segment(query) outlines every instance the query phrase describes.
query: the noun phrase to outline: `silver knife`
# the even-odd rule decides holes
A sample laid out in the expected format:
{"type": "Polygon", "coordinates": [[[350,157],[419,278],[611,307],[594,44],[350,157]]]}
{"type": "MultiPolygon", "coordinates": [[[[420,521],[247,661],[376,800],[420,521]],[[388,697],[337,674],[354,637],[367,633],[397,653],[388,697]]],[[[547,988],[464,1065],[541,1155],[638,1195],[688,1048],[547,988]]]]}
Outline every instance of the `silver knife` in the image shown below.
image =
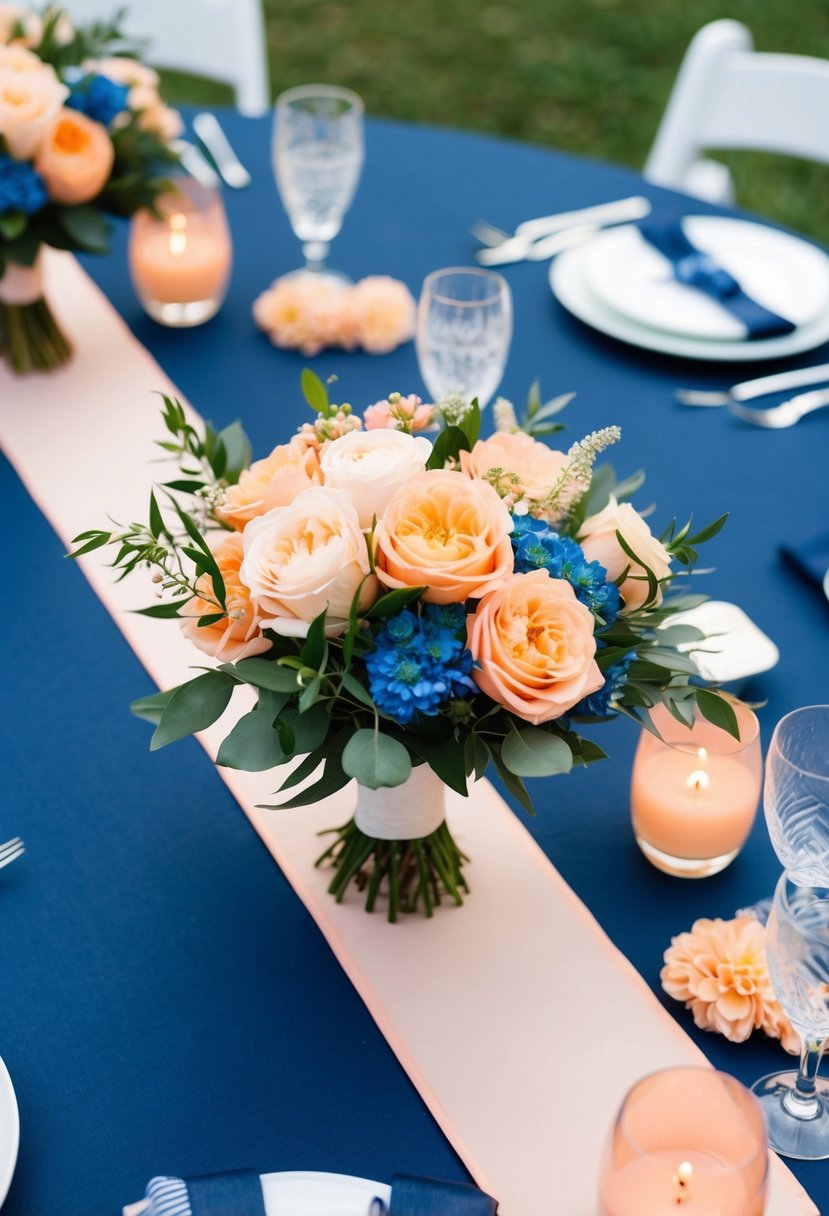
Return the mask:
{"type": "Polygon", "coordinates": [[[222,178],[229,187],[242,190],[251,184],[251,176],[239,160],[216,117],[211,112],[200,112],[193,120],[193,129],[212,157],[222,178]]]}
{"type": "Polygon", "coordinates": [[[817,366],[778,373],[738,383],[728,389],[711,391],[707,390],[681,389],[676,390],[675,395],[682,404],[696,406],[715,406],[726,405],[733,402],[743,402],[759,397],[796,388],[815,385],[829,380],[829,363],[817,366]]]}
{"type": "Polygon", "coordinates": [[[650,203],[641,196],[627,199],[526,222],[518,227],[514,236],[497,245],[479,250],[475,257],[481,265],[493,266],[528,260],[543,260],[598,232],[601,227],[631,222],[644,217],[651,209],[650,203]],[[572,239],[562,243],[558,238],[570,233],[579,234],[572,239]]]}
{"type": "Polygon", "coordinates": [[[196,146],[185,139],[176,139],[172,144],[172,149],[179,157],[182,166],[189,175],[206,187],[217,189],[221,184],[221,179],[196,146]]]}

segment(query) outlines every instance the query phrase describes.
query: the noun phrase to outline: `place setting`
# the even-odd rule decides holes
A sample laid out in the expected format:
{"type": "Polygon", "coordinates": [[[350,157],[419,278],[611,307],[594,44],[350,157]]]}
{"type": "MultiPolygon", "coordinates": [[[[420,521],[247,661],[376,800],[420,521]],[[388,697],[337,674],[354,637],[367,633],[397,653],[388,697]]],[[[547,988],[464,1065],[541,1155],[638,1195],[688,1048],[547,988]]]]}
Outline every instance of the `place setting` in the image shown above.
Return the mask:
{"type": "MultiPolygon", "coordinates": [[[[372,81],[347,69],[306,84],[278,60],[272,15],[254,0],[128,10],[111,19],[86,0],[66,9],[0,5],[0,490],[14,533],[0,781],[7,792],[0,884],[6,982],[0,1021],[0,1207],[6,1216],[114,1211],[129,1216],[592,1216],[816,1216],[828,1196],[821,1161],[829,1160],[829,748],[829,560],[819,413],[829,402],[829,366],[816,351],[829,340],[829,257],[819,243],[646,167],[645,175],[418,122],[379,119],[372,81]],[[168,68],[224,82],[236,100],[189,103],[168,68]],[[652,354],[688,359],[670,397],[652,354]],[[621,370],[597,332],[635,348],[621,370]],[[700,417],[733,420],[714,444],[700,417]],[[744,378],[721,365],[772,361],[744,378]],[[489,221],[527,212],[511,232],[489,221]],[[561,309],[586,325],[579,341],[561,309]]],[[[716,42],[746,28],[725,20],[699,31],[716,42]]]]}

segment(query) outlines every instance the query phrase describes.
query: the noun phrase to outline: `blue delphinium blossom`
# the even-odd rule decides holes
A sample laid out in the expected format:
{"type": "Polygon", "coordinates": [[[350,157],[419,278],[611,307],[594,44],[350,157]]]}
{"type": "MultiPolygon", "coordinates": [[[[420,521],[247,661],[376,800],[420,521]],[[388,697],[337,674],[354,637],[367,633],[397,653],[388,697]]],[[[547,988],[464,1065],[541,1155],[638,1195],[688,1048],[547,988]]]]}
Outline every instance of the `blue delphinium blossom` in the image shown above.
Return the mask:
{"type": "Polygon", "coordinates": [[[603,687],[582,700],[574,709],[574,714],[587,714],[604,716],[612,712],[612,702],[622,690],[627,680],[629,668],[635,657],[635,653],[631,652],[607,669],[603,687]]]}
{"type": "Polygon", "coordinates": [[[65,105],[83,113],[91,119],[108,128],[118,115],[128,108],[127,101],[130,86],[120,84],[101,74],[91,74],[69,82],[71,91],[65,105]]]}
{"type": "Polygon", "coordinates": [[[48,196],[42,176],[29,163],[14,160],[8,155],[0,154],[0,214],[20,212],[30,215],[36,213],[48,203],[48,196]]]}
{"type": "Polygon", "coordinates": [[[618,614],[620,602],[619,589],[607,579],[607,571],[599,562],[587,560],[580,545],[573,539],[561,536],[542,521],[526,516],[517,516],[514,521],[514,530],[511,537],[515,556],[515,572],[526,573],[538,569],[546,569],[552,577],[566,580],[572,585],[578,599],[607,625],[613,624],[618,614]]]}
{"type": "Polygon", "coordinates": [[[368,674],[369,690],[378,708],[404,726],[418,713],[427,716],[436,716],[449,699],[477,693],[472,677],[473,657],[465,645],[465,612],[462,605],[435,606],[427,605],[421,618],[407,609],[389,619],[374,639],[375,647],[365,658],[368,674]]]}

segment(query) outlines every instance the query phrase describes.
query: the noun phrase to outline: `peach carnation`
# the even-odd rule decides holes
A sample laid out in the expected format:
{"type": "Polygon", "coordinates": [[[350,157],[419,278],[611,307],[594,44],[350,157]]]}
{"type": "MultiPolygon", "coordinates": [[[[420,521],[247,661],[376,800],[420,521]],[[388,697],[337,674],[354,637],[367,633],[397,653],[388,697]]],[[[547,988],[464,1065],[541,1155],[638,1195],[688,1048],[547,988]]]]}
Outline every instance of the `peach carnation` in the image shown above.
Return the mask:
{"type": "Polygon", "coordinates": [[[479,440],[470,452],[460,452],[461,468],[467,476],[483,479],[499,469],[499,486],[517,498],[544,499],[556,484],[567,464],[567,456],[524,433],[514,433],[499,431],[487,440],[479,440]]]}
{"type": "Polygon", "coordinates": [[[284,349],[298,349],[309,358],[337,341],[338,313],[340,299],[345,289],[333,280],[310,275],[285,276],[278,280],[253,303],[253,314],[257,325],[267,333],[274,345],[284,349]]]}
{"type": "Polygon", "coordinates": [[[755,1029],[762,1028],[769,1036],[779,1038],[787,1051],[799,1052],[799,1038],[775,996],[769,976],[765,948],[766,929],[754,916],[747,914],[731,920],[699,918],[689,931],[676,936],[664,956],[665,965],[660,976],[663,988],[668,995],[685,1003],[699,1029],[719,1032],[734,1042],[744,1042],[755,1029]]]}
{"type": "Polygon", "coordinates": [[[34,165],[44,179],[50,198],[57,202],[67,204],[81,204],[96,197],[108,181],[114,162],[114,147],[105,127],[75,110],[64,109],[51,133],[40,146],[34,165]]]}
{"type": "Polygon", "coordinates": [[[247,588],[240,580],[239,573],[244,554],[243,537],[238,534],[230,534],[224,538],[214,555],[226,589],[226,616],[210,625],[199,626],[199,619],[219,612],[210,575],[202,575],[195,586],[201,593],[187,603],[181,611],[183,633],[200,651],[226,662],[234,662],[263,653],[271,647],[271,642],[262,636],[259,619],[247,588]]]}
{"type": "Polygon", "coordinates": [[[300,492],[323,481],[316,449],[295,437],[290,443],[277,446],[268,457],[252,463],[250,467],[242,472],[237,483],[229,487],[216,510],[217,517],[240,532],[250,520],[275,508],[289,505],[300,492]]]}
{"type": "Polygon", "coordinates": [[[603,686],[604,678],[595,661],[596,646],[592,613],[578,601],[569,582],[552,578],[545,569],[525,574],[514,574],[499,588],[482,597],[475,614],[467,618],[468,646],[477,664],[472,676],[479,688],[493,700],[525,721],[536,724],[556,719],[582,699],[603,686]]]}
{"type": "Polygon", "coordinates": [[[409,478],[392,496],[375,531],[378,577],[389,588],[425,586],[424,601],[442,604],[466,601],[502,584],[513,572],[513,554],[509,536],[513,520],[497,493],[486,482],[472,481],[459,472],[432,469],[409,478]]]}
{"type": "Polygon", "coordinates": [[[370,276],[363,279],[348,291],[343,300],[339,318],[338,339],[347,350],[361,345],[368,353],[381,354],[390,352],[414,337],[416,310],[415,301],[405,284],[388,276],[370,276]]]}

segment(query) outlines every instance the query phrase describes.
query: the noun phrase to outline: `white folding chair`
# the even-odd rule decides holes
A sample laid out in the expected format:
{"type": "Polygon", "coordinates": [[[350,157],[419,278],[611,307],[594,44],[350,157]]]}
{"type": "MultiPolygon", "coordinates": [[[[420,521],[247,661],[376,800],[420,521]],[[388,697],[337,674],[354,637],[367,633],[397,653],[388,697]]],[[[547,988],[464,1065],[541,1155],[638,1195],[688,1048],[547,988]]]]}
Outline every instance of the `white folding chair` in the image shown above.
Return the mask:
{"type": "Polygon", "coordinates": [[[703,26],[690,43],[645,166],[644,177],[657,184],[676,188],[718,203],[734,201],[730,173],[724,164],[703,158],[700,153],[711,150],[758,150],[780,153],[829,164],[829,62],[810,56],[755,52],[750,30],[734,20],[722,19],[703,26]]]}
{"type": "MultiPolygon", "coordinates": [[[[128,9],[124,27],[129,36],[148,40],[147,60],[154,65],[207,77],[229,84],[234,90],[238,109],[245,115],[260,115],[268,110],[270,98],[265,34],[261,0],[136,0],[128,9]]],[[[115,0],[66,0],[63,5],[75,21],[82,22],[109,18],[118,6],[115,0]]]]}

